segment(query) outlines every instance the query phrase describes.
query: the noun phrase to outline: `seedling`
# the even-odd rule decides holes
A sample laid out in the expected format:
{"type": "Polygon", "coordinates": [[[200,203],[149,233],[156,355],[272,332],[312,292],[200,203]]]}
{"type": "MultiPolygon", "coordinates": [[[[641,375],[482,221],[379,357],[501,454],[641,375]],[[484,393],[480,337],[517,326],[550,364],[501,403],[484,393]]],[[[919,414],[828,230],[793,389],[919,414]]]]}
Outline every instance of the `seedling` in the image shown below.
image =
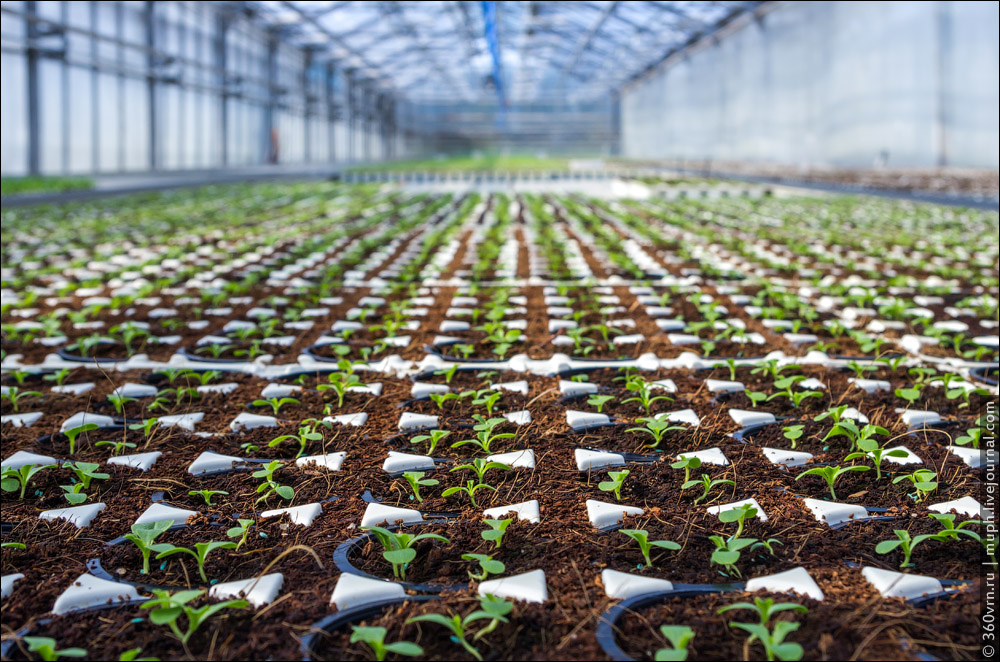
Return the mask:
{"type": "Polygon", "coordinates": [[[598,413],[602,412],[604,406],[615,399],[612,395],[593,394],[587,399],[587,404],[595,407],[598,413]]]}
{"type": "Polygon", "coordinates": [[[653,442],[644,446],[651,448],[657,448],[668,431],[683,430],[684,426],[671,425],[670,421],[666,419],[644,417],[637,419],[637,422],[645,424],[645,427],[627,429],[626,432],[639,432],[653,437],[653,442]]]}
{"type": "Polygon", "coordinates": [[[252,473],[252,477],[265,479],[257,489],[257,493],[263,493],[255,502],[255,504],[263,501],[266,503],[269,497],[273,494],[277,494],[279,497],[291,501],[294,497],[295,493],[293,487],[282,485],[274,479],[274,473],[285,464],[278,460],[271,460],[266,466],[259,470],[252,473]]]}
{"type": "Polygon", "coordinates": [[[897,388],[894,392],[897,397],[904,400],[908,403],[908,407],[914,405],[919,399],[923,384],[915,383],[911,387],[905,388],[897,388]]]}
{"type": "Polygon", "coordinates": [[[671,648],[661,648],[656,651],[654,659],[658,662],[682,662],[686,660],[688,656],[688,646],[695,636],[695,632],[689,626],[669,625],[661,625],[660,630],[661,634],[670,642],[671,648]]]}
{"type": "Polygon", "coordinates": [[[719,608],[716,613],[719,614],[738,609],[744,610],[750,610],[756,613],[759,618],[759,624],[766,626],[770,623],[772,616],[783,611],[794,611],[800,613],[808,613],[808,608],[801,604],[789,602],[777,603],[771,598],[755,598],[754,603],[742,602],[736,603],[719,608]]]}
{"type": "Polygon", "coordinates": [[[137,447],[137,444],[124,441],[103,440],[94,443],[94,446],[99,448],[101,447],[110,446],[112,450],[112,455],[115,456],[120,455],[128,449],[133,449],[137,447]]]}
{"type": "Polygon", "coordinates": [[[434,479],[423,479],[425,472],[404,472],[402,475],[409,485],[417,502],[424,502],[419,492],[421,486],[431,487],[439,484],[439,481],[434,479]]]}
{"type": "Polygon", "coordinates": [[[142,604],[140,608],[150,610],[149,621],[156,625],[165,625],[169,627],[174,636],[186,646],[189,639],[203,624],[216,614],[226,609],[244,609],[250,605],[246,600],[231,600],[205,605],[197,609],[187,604],[205,594],[205,590],[185,590],[171,594],[168,590],[152,589],[151,591],[156,597],[142,604]],[[177,620],[183,614],[187,620],[187,631],[182,631],[177,620]]]}
{"type": "Polygon", "coordinates": [[[724,566],[728,572],[740,577],[742,576],[739,570],[736,566],[741,556],[741,550],[755,543],[757,539],[749,538],[745,539],[741,538],[731,538],[727,540],[721,536],[713,535],[708,538],[716,547],[711,556],[711,563],[724,566]]]}
{"type": "Polygon", "coordinates": [[[67,438],[69,442],[69,451],[70,455],[74,454],[78,437],[82,434],[100,428],[96,423],[88,423],[83,425],[74,427],[66,430],[63,433],[67,438]]]}
{"type": "Polygon", "coordinates": [[[757,640],[764,646],[768,661],[779,660],[786,662],[794,662],[799,660],[803,657],[804,651],[801,645],[797,643],[784,641],[787,636],[799,629],[800,624],[787,621],[779,621],[774,625],[773,630],[769,630],[766,626],[758,624],[731,623],[731,625],[747,632],[751,635],[750,641],[757,640]]]}
{"type": "Polygon", "coordinates": [[[482,655],[467,639],[469,633],[469,626],[476,621],[488,619],[505,623],[509,622],[505,616],[495,611],[491,612],[481,609],[473,612],[463,618],[458,615],[452,615],[450,618],[440,614],[423,614],[406,620],[406,624],[422,622],[435,623],[444,627],[452,633],[452,641],[459,644],[471,655],[477,660],[483,661],[482,655]]]}
{"type": "Polygon", "coordinates": [[[467,494],[473,507],[478,507],[475,497],[475,493],[481,489],[488,489],[495,492],[496,488],[484,482],[484,477],[487,471],[494,469],[510,470],[511,466],[497,462],[488,462],[481,458],[476,458],[469,464],[460,465],[455,467],[450,470],[452,472],[462,470],[470,470],[476,473],[479,482],[471,479],[467,481],[465,486],[448,488],[441,494],[446,498],[454,494],[463,493],[467,494]]]}
{"type": "Polygon", "coordinates": [[[451,400],[459,400],[460,398],[458,394],[452,393],[432,393],[427,396],[435,403],[439,410],[443,410],[445,403],[451,400]]]}
{"type": "Polygon", "coordinates": [[[360,530],[372,532],[383,546],[383,558],[392,564],[394,576],[398,579],[405,580],[406,566],[416,558],[416,550],[412,547],[421,540],[436,540],[450,545],[450,540],[438,534],[428,533],[416,535],[403,532],[394,532],[382,527],[374,526],[372,527],[360,527],[360,530]]]}
{"type": "Polygon", "coordinates": [[[484,406],[487,412],[487,415],[491,416],[496,405],[501,399],[503,394],[501,391],[490,389],[484,389],[477,392],[475,399],[473,399],[472,404],[478,406],[484,406]]]}
{"type": "Polygon", "coordinates": [[[165,520],[156,522],[132,524],[131,529],[131,533],[125,535],[124,538],[132,542],[138,547],[143,559],[143,565],[142,574],[149,574],[149,561],[151,553],[155,550],[153,541],[160,535],[171,528],[174,524],[174,520],[165,520]]]}
{"type": "Polygon", "coordinates": [[[0,478],[0,489],[6,492],[13,492],[19,490],[19,499],[24,499],[27,486],[38,472],[44,469],[50,468],[54,468],[58,465],[45,465],[37,466],[28,464],[17,469],[11,468],[4,469],[0,478]]]}
{"type": "Polygon", "coordinates": [[[349,643],[364,643],[371,649],[377,661],[382,662],[389,653],[405,656],[416,657],[424,655],[423,649],[415,643],[407,641],[400,641],[386,644],[385,639],[387,632],[386,628],[374,626],[358,626],[352,625],[352,634],[349,643]]]}
{"type": "Polygon", "coordinates": [[[475,420],[480,421],[472,427],[476,434],[476,438],[463,440],[453,443],[451,447],[456,448],[468,445],[474,445],[487,454],[491,453],[492,443],[498,440],[513,438],[517,435],[513,433],[498,433],[494,434],[494,430],[499,426],[506,422],[506,418],[492,418],[484,420],[481,416],[477,416],[475,420]]]}
{"type": "Polygon", "coordinates": [[[846,456],[844,460],[865,459],[863,460],[871,459],[877,471],[876,481],[881,481],[881,464],[887,458],[894,457],[898,458],[907,457],[907,453],[900,449],[890,450],[880,447],[875,439],[859,439],[857,443],[861,451],[852,453],[846,456]]]}
{"type": "Polygon", "coordinates": [[[690,480],[683,483],[681,489],[685,490],[700,486],[703,488],[703,494],[694,500],[693,505],[696,505],[708,498],[711,491],[717,487],[728,485],[735,487],[735,481],[724,479],[718,479],[712,480],[708,474],[702,474],[701,480],[690,480]]]}
{"type": "Polygon", "coordinates": [[[783,436],[791,442],[791,448],[794,449],[797,447],[797,440],[802,437],[805,425],[792,425],[790,426],[786,426],[782,428],[783,436]]]}
{"type": "Polygon", "coordinates": [[[505,572],[505,564],[499,561],[495,560],[489,555],[468,553],[461,556],[462,559],[468,561],[474,561],[478,562],[481,572],[477,574],[468,570],[469,577],[476,581],[483,581],[487,579],[490,574],[498,575],[505,572]]]}
{"type": "Polygon", "coordinates": [[[128,426],[129,430],[141,430],[148,443],[152,436],[153,432],[159,425],[159,419],[154,417],[154,418],[145,419],[140,423],[131,424],[128,426]]]}
{"type": "Polygon", "coordinates": [[[808,475],[817,475],[824,479],[829,487],[832,499],[837,501],[837,497],[834,488],[836,481],[843,475],[852,471],[869,471],[871,467],[856,465],[847,467],[832,466],[814,467],[803,472],[798,475],[795,480],[797,481],[801,478],[808,475]]]}
{"type": "Polygon", "coordinates": [[[685,473],[684,484],[690,482],[691,470],[701,468],[701,459],[697,456],[693,455],[689,455],[671,464],[671,468],[678,469],[684,469],[685,473]]]}
{"type": "Polygon", "coordinates": [[[758,403],[766,401],[768,398],[767,394],[762,392],[755,392],[748,389],[744,389],[745,395],[750,401],[752,407],[755,408],[757,407],[758,403]]]}
{"type": "Polygon", "coordinates": [[[204,567],[208,557],[213,551],[220,549],[236,549],[238,543],[226,541],[210,541],[212,542],[196,543],[194,550],[188,548],[176,546],[166,543],[160,543],[152,546],[153,551],[157,552],[156,560],[181,553],[189,555],[193,557],[197,563],[200,576],[203,582],[208,583],[208,579],[205,572],[204,567]]]}
{"type": "Polygon", "coordinates": [[[228,495],[229,493],[225,491],[217,490],[204,489],[200,490],[193,490],[188,493],[191,496],[202,496],[206,506],[211,506],[213,505],[211,501],[214,496],[219,495],[228,495]]]}
{"type": "Polygon", "coordinates": [[[976,419],[976,423],[979,427],[967,429],[966,434],[958,437],[954,440],[954,444],[959,446],[970,445],[975,449],[979,449],[981,441],[982,431],[982,417],[976,419]]]}
{"type": "Polygon", "coordinates": [[[88,654],[87,650],[80,648],[69,648],[57,650],[55,638],[26,636],[21,639],[28,647],[28,651],[35,653],[46,662],[54,662],[61,657],[86,657],[88,654]]]}
{"type": "Polygon", "coordinates": [[[296,398],[288,397],[283,398],[275,398],[254,400],[252,404],[256,407],[263,407],[267,406],[271,407],[275,416],[277,416],[282,406],[289,405],[296,405],[301,403],[296,398]]]}
{"type": "Polygon", "coordinates": [[[631,402],[637,402],[648,415],[651,411],[652,405],[658,401],[665,401],[672,402],[673,398],[664,395],[658,396],[653,396],[654,386],[638,376],[633,376],[626,382],[626,390],[636,393],[634,397],[622,400],[622,404],[627,404],[631,402]]]}
{"type": "Polygon", "coordinates": [[[298,434],[294,434],[282,435],[272,440],[268,443],[268,447],[274,447],[286,441],[293,441],[299,443],[299,450],[295,457],[299,457],[304,455],[309,442],[314,441],[323,441],[323,435],[315,430],[315,427],[308,425],[304,425],[299,428],[298,434]]]}
{"type": "Polygon", "coordinates": [[[106,473],[101,473],[96,470],[101,466],[97,463],[78,462],[74,463],[68,463],[63,466],[70,468],[77,477],[77,481],[70,485],[61,486],[65,492],[64,497],[72,504],[79,504],[86,501],[87,496],[83,491],[89,489],[92,479],[105,480],[111,476],[106,473]]]}
{"type": "Polygon", "coordinates": [[[883,541],[877,544],[875,551],[879,554],[887,554],[898,548],[903,552],[903,560],[900,567],[905,568],[912,565],[910,561],[911,556],[917,545],[927,540],[938,539],[937,534],[923,534],[912,538],[907,530],[893,530],[898,539],[883,541]]]}
{"type": "Polygon", "coordinates": [[[898,476],[892,480],[893,484],[909,480],[917,493],[913,496],[916,502],[923,501],[928,495],[936,489],[938,485],[937,478],[937,473],[931,470],[924,469],[920,469],[909,474],[898,476]]]}
{"type": "Polygon", "coordinates": [[[112,393],[107,396],[107,400],[113,405],[117,413],[121,416],[124,412],[124,407],[127,403],[136,401],[136,399],[134,398],[123,396],[117,393],[112,393]]]}
{"type": "Polygon", "coordinates": [[[635,529],[619,529],[619,533],[626,535],[636,541],[639,546],[646,565],[646,567],[653,567],[650,554],[653,547],[676,551],[681,549],[681,546],[677,543],[665,540],[648,540],[648,531],[635,529]]]}
{"type": "Polygon", "coordinates": [[[243,518],[237,520],[239,526],[230,527],[227,531],[227,536],[231,538],[240,538],[235,548],[237,550],[246,543],[250,529],[255,524],[255,520],[251,519],[241,519],[243,518]]]}
{"type": "Polygon", "coordinates": [[[445,378],[446,384],[451,384],[454,377],[457,373],[460,364],[455,363],[448,368],[435,371],[433,374],[437,376],[444,376],[445,378]]]}
{"type": "Polygon", "coordinates": [[[609,476],[610,480],[600,482],[598,486],[601,491],[609,492],[613,492],[617,501],[621,501],[621,490],[626,479],[630,473],[629,469],[619,471],[609,471],[609,476]]]}
{"type": "Polygon", "coordinates": [[[0,398],[7,400],[11,403],[14,412],[18,412],[20,400],[27,397],[41,397],[43,393],[36,391],[21,391],[17,386],[12,386],[5,392],[0,394],[0,398]]]}
{"type": "Polygon", "coordinates": [[[489,528],[481,532],[481,537],[487,541],[491,541],[495,543],[495,549],[500,549],[506,529],[514,519],[505,519],[497,520],[487,519],[483,521],[489,528]]]}
{"type": "Polygon", "coordinates": [[[428,435],[420,435],[413,437],[410,441],[411,444],[419,444],[424,442],[428,442],[429,446],[427,454],[428,456],[432,455],[438,444],[443,438],[447,437],[450,433],[449,431],[439,430],[430,430],[428,435]]]}

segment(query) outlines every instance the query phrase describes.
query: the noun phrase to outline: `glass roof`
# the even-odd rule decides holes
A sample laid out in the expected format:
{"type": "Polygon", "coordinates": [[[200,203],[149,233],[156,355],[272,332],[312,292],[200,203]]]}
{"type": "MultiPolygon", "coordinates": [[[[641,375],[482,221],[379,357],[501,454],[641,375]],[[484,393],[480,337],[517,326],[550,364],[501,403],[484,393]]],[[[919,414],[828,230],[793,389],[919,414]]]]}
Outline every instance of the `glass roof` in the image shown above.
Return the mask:
{"type": "Polygon", "coordinates": [[[762,3],[739,1],[545,1],[503,0],[493,3],[464,0],[390,1],[268,0],[246,3],[281,31],[282,39],[314,49],[399,97],[416,101],[499,102],[510,104],[541,102],[587,103],[608,94],[693,38],[709,32],[733,16],[762,3]],[[486,7],[495,5],[497,30],[489,32],[486,7]],[[494,33],[500,65],[496,68],[489,39],[494,33]]]}

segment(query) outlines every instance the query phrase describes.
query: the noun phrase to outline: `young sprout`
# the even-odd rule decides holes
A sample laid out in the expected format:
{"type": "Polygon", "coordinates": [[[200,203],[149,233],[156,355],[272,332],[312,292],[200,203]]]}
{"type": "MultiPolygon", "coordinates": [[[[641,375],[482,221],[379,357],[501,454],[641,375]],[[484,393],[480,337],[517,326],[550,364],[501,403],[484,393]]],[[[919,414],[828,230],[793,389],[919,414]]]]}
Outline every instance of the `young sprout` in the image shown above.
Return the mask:
{"type": "Polygon", "coordinates": [[[758,403],[761,402],[766,401],[768,398],[767,394],[762,392],[753,392],[748,389],[744,389],[745,395],[750,400],[752,408],[756,408],[758,403]]]}
{"type": "Polygon", "coordinates": [[[978,427],[966,430],[966,434],[958,437],[954,440],[954,444],[960,446],[969,445],[978,450],[980,446],[982,436],[983,416],[976,419],[976,424],[981,427],[978,427]]]}
{"type": "Polygon", "coordinates": [[[225,491],[217,490],[204,489],[200,490],[192,490],[187,493],[191,496],[202,496],[206,506],[211,506],[213,505],[211,501],[215,495],[228,495],[229,493],[225,491]]]}
{"type": "Polygon", "coordinates": [[[472,401],[473,405],[485,407],[488,416],[492,416],[493,410],[502,397],[503,393],[501,391],[492,389],[483,389],[476,392],[475,397],[472,401]]]}
{"type": "Polygon", "coordinates": [[[129,424],[128,429],[133,431],[142,430],[143,434],[146,439],[148,445],[154,431],[159,425],[159,419],[155,417],[147,419],[144,419],[141,423],[129,424]]]}
{"type": "Polygon", "coordinates": [[[715,488],[727,485],[735,487],[735,481],[724,479],[718,479],[712,480],[708,474],[702,474],[701,480],[690,480],[683,483],[681,489],[685,490],[700,486],[703,488],[703,494],[694,500],[693,505],[696,505],[708,498],[711,491],[715,488]]]}
{"type": "Polygon", "coordinates": [[[227,531],[227,537],[232,538],[240,538],[235,548],[237,550],[246,543],[250,529],[255,524],[255,520],[251,519],[245,519],[241,518],[237,520],[239,526],[230,527],[227,531]]]}
{"type": "Polygon", "coordinates": [[[511,470],[511,466],[498,462],[488,462],[481,458],[476,458],[469,464],[459,465],[449,470],[452,472],[462,470],[471,470],[477,475],[478,481],[469,479],[464,487],[454,487],[446,489],[441,495],[446,498],[454,494],[461,493],[467,494],[473,507],[478,507],[474,494],[481,489],[488,489],[496,492],[496,488],[484,482],[485,474],[491,469],[511,470]]]}
{"type": "Polygon", "coordinates": [[[437,429],[429,431],[429,434],[425,435],[420,435],[413,437],[410,441],[411,444],[419,444],[426,441],[429,442],[428,456],[432,455],[438,444],[442,439],[448,436],[451,432],[437,429]]]}
{"type": "Polygon", "coordinates": [[[802,437],[805,425],[792,425],[790,426],[786,426],[782,428],[783,436],[791,442],[791,448],[794,449],[797,447],[797,440],[802,437]]]}
{"type": "Polygon", "coordinates": [[[451,383],[459,368],[459,364],[455,363],[448,368],[435,371],[433,374],[437,376],[444,376],[445,378],[446,384],[451,384],[451,383]]]}
{"type": "Polygon", "coordinates": [[[667,432],[678,430],[683,430],[684,426],[671,425],[669,420],[658,418],[644,418],[637,419],[637,422],[645,424],[645,427],[627,429],[626,432],[638,432],[649,435],[653,438],[653,442],[644,446],[651,448],[657,448],[662,441],[667,432]]]}
{"type": "Polygon", "coordinates": [[[657,396],[652,396],[655,386],[647,382],[639,376],[633,375],[628,380],[626,384],[626,390],[630,391],[636,394],[634,397],[622,400],[622,404],[627,404],[631,402],[637,402],[648,415],[651,411],[652,405],[658,401],[665,401],[672,402],[673,398],[665,395],[657,396]]]}
{"type": "Polygon", "coordinates": [[[123,396],[118,393],[112,393],[107,396],[107,400],[113,405],[117,413],[121,416],[124,412],[124,404],[137,401],[135,398],[123,396]]]}
{"type": "Polygon", "coordinates": [[[213,541],[202,543],[196,543],[194,550],[188,548],[176,546],[166,543],[161,543],[152,545],[152,549],[157,552],[156,560],[181,553],[192,556],[196,560],[198,567],[200,576],[203,582],[208,583],[208,579],[205,572],[204,567],[210,553],[218,549],[236,549],[238,543],[225,541],[213,541]]]}
{"type": "Polygon", "coordinates": [[[832,466],[815,467],[807,470],[796,476],[796,481],[805,476],[810,475],[815,475],[819,476],[825,480],[829,488],[832,500],[838,500],[834,488],[836,481],[843,475],[852,471],[869,471],[871,467],[855,465],[846,467],[832,466]]]}
{"type": "Polygon", "coordinates": [[[688,483],[691,479],[690,476],[691,470],[701,468],[701,460],[698,456],[688,455],[671,464],[671,468],[678,469],[684,469],[685,473],[684,484],[688,483]]]}
{"type": "Polygon", "coordinates": [[[609,476],[610,480],[600,482],[598,486],[601,491],[609,492],[613,492],[617,501],[621,501],[621,490],[626,479],[630,473],[629,469],[619,471],[609,471],[609,476]]]}
{"type": "Polygon", "coordinates": [[[362,385],[360,379],[352,372],[337,372],[329,374],[327,378],[328,384],[317,385],[317,390],[322,391],[329,390],[333,390],[337,396],[337,408],[343,408],[346,396],[351,388],[357,387],[362,385]]]}
{"type": "Polygon", "coordinates": [[[46,662],[54,662],[61,657],[86,657],[88,654],[87,650],[79,648],[69,648],[58,650],[56,648],[56,639],[47,637],[26,636],[21,639],[28,647],[28,651],[37,654],[40,659],[46,662]]]}
{"type": "Polygon", "coordinates": [[[778,621],[772,629],[760,624],[730,623],[731,625],[747,632],[751,635],[749,641],[759,641],[764,646],[766,656],[768,661],[780,660],[784,662],[794,662],[802,659],[804,651],[799,643],[784,641],[787,636],[799,629],[801,624],[787,621],[778,621]]]}
{"type": "Polygon", "coordinates": [[[475,420],[480,421],[472,427],[476,434],[476,438],[463,440],[453,443],[451,448],[458,448],[467,445],[474,445],[480,448],[483,452],[487,454],[491,453],[492,443],[498,440],[512,438],[516,436],[514,433],[499,433],[493,434],[495,429],[507,421],[507,419],[501,417],[485,419],[478,415],[475,420]]]}
{"type": "Polygon", "coordinates": [[[109,478],[110,474],[98,472],[100,465],[96,463],[79,462],[71,463],[64,464],[64,466],[71,469],[78,480],[71,485],[60,486],[67,493],[63,496],[72,504],[80,504],[87,500],[87,496],[83,491],[89,489],[92,479],[105,480],[109,478]]]}
{"type": "Polygon", "coordinates": [[[27,486],[38,472],[44,469],[50,468],[54,468],[58,465],[45,465],[37,466],[29,464],[16,469],[12,468],[4,469],[0,478],[0,488],[5,492],[13,492],[19,490],[19,499],[24,499],[27,486]]]}
{"type": "Polygon", "coordinates": [[[277,416],[281,407],[288,405],[295,405],[300,404],[300,401],[291,397],[277,398],[276,398],[254,400],[252,404],[256,407],[261,407],[270,406],[272,409],[275,416],[277,416]]]}
{"type": "Polygon", "coordinates": [[[670,648],[661,648],[656,651],[654,659],[658,662],[682,662],[686,660],[688,656],[688,646],[695,636],[695,632],[689,626],[669,625],[663,625],[659,627],[661,633],[671,646],[670,648]]]}
{"type": "Polygon", "coordinates": [[[0,543],[0,548],[7,549],[7,548],[21,550],[21,551],[26,550],[26,546],[24,543],[16,542],[6,542],[4,543],[0,543]]]}
{"type": "Polygon", "coordinates": [[[873,439],[866,438],[858,440],[857,445],[861,451],[848,454],[844,460],[864,459],[863,460],[871,459],[877,471],[877,481],[881,481],[881,464],[886,458],[895,457],[899,458],[903,457],[907,457],[907,453],[901,449],[889,450],[881,447],[877,441],[873,439]]]}
{"type": "Polygon", "coordinates": [[[401,641],[385,644],[387,629],[383,627],[371,626],[360,626],[352,625],[352,631],[350,643],[365,643],[372,651],[376,660],[380,662],[384,661],[389,653],[412,657],[424,656],[423,648],[415,643],[407,641],[401,641]]]}
{"type": "Polygon", "coordinates": [[[619,529],[619,532],[635,540],[639,547],[647,567],[653,567],[650,555],[652,548],[655,547],[676,551],[681,549],[681,546],[677,543],[665,540],[648,540],[648,531],[636,529],[619,529]]]}
{"type": "Polygon", "coordinates": [[[56,386],[62,386],[71,373],[70,368],[63,368],[58,371],[43,376],[43,380],[46,381],[54,382],[56,386]]]}
{"type": "Polygon", "coordinates": [[[514,519],[503,519],[499,520],[485,519],[484,522],[489,528],[481,532],[481,537],[487,541],[491,541],[495,543],[495,549],[500,549],[506,529],[514,519]]]}
{"type": "Polygon", "coordinates": [[[18,412],[20,400],[27,397],[41,397],[43,394],[37,391],[21,391],[17,386],[12,386],[0,395],[0,398],[10,401],[14,412],[18,412]]]}
{"type": "Polygon", "coordinates": [[[500,561],[495,560],[489,555],[468,553],[461,556],[462,559],[468,561],[474,561],[478,562],[481,572],[477,574],[468,570],[469,577],[476,581],[485,581],[490,574],[498,575],[505,572],[505,564],[500,561]]]}
{"type": "Polygon", "coordinates": [[[132,542],[138,547],[143,559],[143,565],[142,574],[149,574],[149,561],[151,553],[155,550],[153,541],[160,535],[171,528],[174,524],[174,520],[165,520],[156,522],[132,524],[131,529],[131,533],[125,535],[124,538],[132,542]]]}
{"type": "Polygon", "coordinates": [[[424,486],[428,487],[438,485],[439,481],[435,479],[423,479],[425,472],[414,472],[404,472],[402,475],[409,485],[417,502],[424,502],[419,492],[420,487],[424,486]]]}
{"type": "Polygon", "coordinates": [[[100,447],[109,446],[111,447],[113,456],[121,455],[127,449],[133,449],[137,447],[137,444],[124,441],[103,440],[95,442],[93,446],[100,448],[100,447]]]}
{"type": "Polygon", "coordinates": [[[443,410],[445,403],[451,400],[460,400],[460,395],[453,393],[431,393],[427,396],[435,403],[439,410],[443,410]]]}
{"type": "Polygon", "coordinates": [[[508,623],[508,619],[497,610],[491,612],[484,609],[473,611],[464,618],[458,615],[452,615],[450,618],[440,614],[425,614],[410,618],[405,622],[408,624],[422,622],[435,623],[444,627],[452,633],[451,640],[463,647],[468,653],[481,662],[483,658],[479,651],[467,639],[470,625],[476,621],[488,619],[494,622],[508,623]]]}
{"type": "Polygon", "coordinates": [[[601,413],[605,405],[614,399],[612,395],[593,394],[587,399],[587,404],[595,407],[598,413],[601,413]]]}
{"type": "Polygon", "coordinates": [[[777,603],[772,598],[755,598],[754,603],[742,602],[736,603],[719,608],[716,613],[721,614],[734,610],[749,610],[755,612],[759,619],[759,623],[764,626],[768,625],[773,615],[785,611],[794,611],[800,613],[807,613],[808,609],[803,605],[791,602],[777,603]]]}
{"type": "Polygon", "coordinates": [[[938,534],[923,534],[912,538],[908,531],[898,529],[893,532],[897,536],[897,540],[887,540],[879,542],[876,546],[875,551],[879,554],[887,554],[898,548],[903,552],[903,558],[900,568],[904,568],[914,565],[910,563],[911,556],[917,545],[928,540],[941,540],[938,534]]]}
{"type": "Polygon", "coordinates": [[[276,494],[281,498],[291,501],[294,497],[295,492],[293,488],[289,486],[282,485],[274,479],[274,473],[285,464],[278,460],[271,460],[266,466],[259,470],[252,473],[252,477],[265,479],[257,489],[257,493],[264,493],[256,500],[255,504],[263,501],[266,503],[268,499],[272,494],[276,494]]]}
{"type": "Polygon", "coordinates": [[[901,482],[905,480],[909,480],[916,491],[914,498],[917,502],[923,501],[928,495],[936,489],[938,485],[937,478],[937,473],[931,470],[924,469],[920,469],[909,474],[898,476],[892,480],[893,484],[901,482]]]}
{"type": "Polygon", "coordinates": [[[908,403],[908,406],[913,406],[919,399],[923,384],[915,383],[911,387],[905,388],[897,388],[894,392],[897,397],[904,400],[908,403]]]}
{"type": "Polygon", "coordinates": [[[69,442],[69,454],[71,455],[75,453],[76,443],[79,436],[85,433],[100,428],[96,423],[88,423],[83,425],[74,427],[66,430],[63,433],[67,438],[69,442]]]}
{"type": "Polygon", "coordinates": [[[421,540],[436,540],[450,545],[449,539],[437,534],[427,533],[416,535],[403,532],[394,532],[382,527],[374,526],[372,527],[359,527],[363,531],[371,531],[383,546],[383,558],[392,564],[394,576],[398,579],[405,580],[406,566],[416,558],[416,550],[412,547],[421,540]]]}
{"type": "Polygon", "coordinates": [[[303,456],[310,441],[322,441],[323,435],[316,431],[315,427],[310,425],[304,425],[299,428],[298,434],[294,434],[282,435],[272,440],[268,443],[268,447],[274,447],[286,441],[293,441],[299,443],[299,450],[295,457],[299,457],[303,456]]]}
{"type": "Polygon", "coordinates": [[[155,597],[142,604],[140,608],[150,610],[149,621],[156,625],[167,625],[175,637],[185,645],[194,633],[211,617],[225,609],[244,609],[250,605],[247,600],[231,600],[205,605],[197,609],[187,604],[205,594],[205,590],[184,590],[172,594],[167,590],[151,589],[155,597]],[[187,619],[187,630],[183,632],[177,622],[182,614],[187,619]]]}

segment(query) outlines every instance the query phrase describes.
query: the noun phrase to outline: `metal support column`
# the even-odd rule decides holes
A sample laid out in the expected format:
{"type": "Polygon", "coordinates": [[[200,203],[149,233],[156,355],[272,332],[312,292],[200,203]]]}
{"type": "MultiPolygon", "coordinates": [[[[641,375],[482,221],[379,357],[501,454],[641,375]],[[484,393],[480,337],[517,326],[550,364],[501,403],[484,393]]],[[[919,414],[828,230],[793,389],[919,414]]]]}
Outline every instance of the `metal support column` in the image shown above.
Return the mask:
{"type": "Polygon", "coordinates": [[[263,137],[267,163],[277,163],[281,154],[275,150],[275,145],[272,137],[277,128],[275,122],[276,100],[277,68],[277,55],[278,41],[273,34],[269,34],[267,44],[266,74],[267,78],[267,102],[265,106],[264,126],[263,127],[265,135],[263,137]]]}
{"type": "Polygon", "coordinates": [[[333,83],[335,72],[335,67],[332,61],[328,61],[325,66],[324,73],[324,103],[326,110],[327,133],[328,145],[328,156],[327,161],[332,163],[336,161],[336,154],[335,123],[336,119],[335,96],[333,83]]]}
{"type": "Polygon", "coordinates": [[[155,68],[157,64],[154,52],[156,48],[155,29],[155,1],[147,0],[144,9],[143,16],[147,53],[146,60],[147,76],[148,112],[149,169],[154,171],[159,169],[161,165],[161,157],[159,151],[159,129],[160,113],[157,101],[157,89],[155,68]]]}
{"type": "Polygon", "coordinates": [[[348,163],[354,163],[356,160],[356,141],[355,136],[357,101],[357,91],[355,85],[354,75],[352,70],[346,70],[345,75],[348,100],[347,107],[348,116],[346,121],[348,146],[347,153],[347,159],[348,163]]]}
{"type": "Polygon", "coordinates": [[[227,36],[230,18],[221,11],[216,17],[213,39],[213,65],[217,73],[217,80],[220,91],[219,123],[221,158],[221,166],[229,165],[228,111],[230,94],[229,87],[229,79],[227,67],[227,36]]]}
{"type": "Polygon", "coordinates": [[[37,3],[33,0],[28,0],[24,4],[28,42],[26,53],[27,74],[28,154],[28,172],[32,175],[40,174],[39,75],[38,61],[39,57],[36,41],[39,35],[39,30],[37,20],[37,3]]]}

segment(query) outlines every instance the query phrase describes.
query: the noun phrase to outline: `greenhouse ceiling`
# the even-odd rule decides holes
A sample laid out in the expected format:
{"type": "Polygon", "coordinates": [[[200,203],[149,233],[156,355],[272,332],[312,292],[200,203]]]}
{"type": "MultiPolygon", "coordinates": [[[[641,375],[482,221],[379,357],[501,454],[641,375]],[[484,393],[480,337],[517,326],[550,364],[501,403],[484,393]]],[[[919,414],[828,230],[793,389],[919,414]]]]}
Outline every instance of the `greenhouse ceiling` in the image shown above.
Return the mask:
{"type": "Polygon", "coordinates": [[[548,2],[514,0],[491,2],[452,0],[414,1],[351,1],[269,0],[245,3],[278,28],[282,39],[317,50],[402,98],[419,101],[447,99],[456,102],[482,102],[494,99],[501,105],[559,101],[573,103],[590,102],[617,89],[671,53],[762,3],[737,1],[656,1],[548,2]]]}

